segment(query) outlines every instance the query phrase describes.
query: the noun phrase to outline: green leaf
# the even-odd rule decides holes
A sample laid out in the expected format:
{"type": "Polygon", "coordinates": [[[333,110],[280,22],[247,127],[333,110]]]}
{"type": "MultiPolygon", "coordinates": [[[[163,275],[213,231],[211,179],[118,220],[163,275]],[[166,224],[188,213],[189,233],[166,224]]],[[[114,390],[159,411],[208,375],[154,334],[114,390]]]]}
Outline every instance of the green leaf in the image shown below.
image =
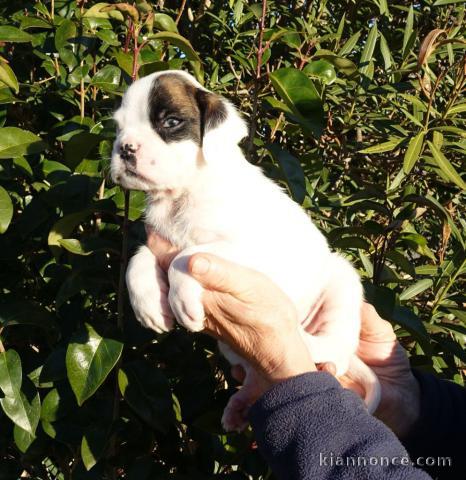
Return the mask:
{"type": "Polygon", "coordinates": [[[389,9],[387,0],[379,0],[379,10],[381,15],[382,15],[386,14],[388,17],[389,11],[389,9]]]}
{"type": "Polygon", "coordinates": [[[302,204],[306,195],[306,191],[305,176],[299,160],[287,151],[282,149],[276,144],[267,145],[267,148],[280,166],[293,198],[297,203],[302,204]]]}
{"type": "Polygon", "coordinates": [[[99,2],[91,7],[84,13],[83,17],[94,18],[102,18],[107,19],[111,18],[123,22],[124,20],[124,16],[120,11],[116,10],[102,11],[102,9],[109,6],[110,4],[106,2],[99,2]]]}
{"type": "Polygon", "coordinates": [[[407,288],[401,293],[399,297],[400,301],[405,301],[415,297],[429,288],[433,285],[432,279],[422,279],[407,288]]]}
{"type": "Polygon", "coordinates": [[[453,4],[460,3],[464,3],[464,0],[438,0],[432,5],[435,6],[440,6],[453,4]]]}
{"type": "Polygon", "coordinates": [[[13,431],[13,436],[15,443],[17,447],[22,453],[26,453],[30,446],[34,441],[36,437],[32,434],[25,430],[24,430],[15,424],[13,431]]]}
{"type": "Polygon", "coordinates": [[[14,396],[18,390],[20,390],[22,383],[22,377],[21,360],[18,354],[15,350],[11,349],[5,352],[0,352],[0,388],[2,391],[4,396],[14,396]]]}
{"type": "Polygon", "coordinates": [[[59,419],[62,415],[58,415],[60,400],[60,396],[58,391],[55,387],[47,394],[43,400],[41,410],[41,419],[50,422],[54,422],[59,419]]]}
{"type": "Polygon", "coordinates": [[[86,430],[82,438],[81,445],[81,457],[84,465],[87,471],[93,468],[104,453],[108,442],[109,436],[108,428],[100,424],[92,426],[86,430]]]}
{"type": "Polygon", "coordinates": [[[271,73],[270,78],[275,89],[282,99],[294,113],[300,123],[317,137],[320,137],[324,127],[324,115],[322,101],[312,81],[302,72],[293,68],[282,68],[271,73]]]}
{"type": "Polygon", "coordinates": [[[9,195],[7,191],[0,185],[0,234],[5,233],[9,226],[13,215],[13,204],[9,195]]]}
{"type": "Polygon", "coordinates": [[[425,256],[429,258],[435,262],[437,260],[435,256],[428,246],[427,241],[425,237],[419,234],[415,233],[402,233],[400,239],[404,242],[411,248],[421,255],[425,256]]]}
{"type": "Polygon", "coordinates": [[[154,26],[157,30],[162,31],[175,33],[179,32],[177,26],[174,20],[168,15],[162,13],[158,13],[154,15],[154,26]]]}
{"type": "Polygon", "coordinates": [[[91,211],[87,209],[82,211],[66,215],[58,220],[53,226],[48,235],[48,244],[54,256],[58,256],[62,253],[60,241],[69,236],[77,226],[89,216],[91,211]]]}
{"type": "Polygon", "coordinates": [[[354,236],[347,236],[336,239],[332,243],[332,247],[337,248],[344,249],[348,249],[352,248],[365,250],[370,252],[370,246],[369,242],[365,239],[360,237],[354,236]]]}
{"type": "Polygon", "coordinates": [[[436,163],[445,175],[454,183],[462,189],[466,191],[466,183],[457,172],[449,161],[445,156],[432,142],[428,141],[429,148],[431,152],[436,163]]]}
{"type": "MultiPolygon", "coordinates": [[[[447,118],[449,116],[452,116],[456,114],[466,112],[466,102],[464,103],[460,103],[455,105],[450,108],[446,114],[447,118]]],[[[463,132],[464,134],[464,129],[463,132]]]]}
{"type": "MultiPolygon", "coordinates": [[[[295,49],[299,49],[302,43],[301,37],[300,36],[297,32],[293,31],[286,31],[281,37],[281,41],[290,47],[295,49]]],[[[263,59],[263,63],[265,63],[264,61],[263,59]]]]}
{"type": "Polygon", "coordinates": [[[40,398],[33,384],[27,377],[22,380],[21,361],[16,351],[12,350],[0,353],[0,387],[4,396],[0,400],[0,404],[5,414],[17,425],[31,435],[34,436],[38,424],[40,413],[40,398]]]}
{"type": "Polygon", "coordinates": [[[402,307],[396,306],[393,310],[390,320],[391,320],[401,326],[410,333],[416,338],[422,342],[424,348],[429,348],[430,342],[429,335],[427,332],[426,328],[419,317],[406,307],[402,307]]]}
{"type": "Polygon", "coordinates": [[[21,30],[15,27],[11,26],[2,25],[0,28],[0,42],[7,42],[22,43],[31,42],[34,37],[28,33],[21,30]]]}
{"type": "Polygon", "coordinates": [[[0,82],[2,82],[17,93],[18,93],[19,89],[18,81],[14,72],[7,63],[0,60],[0,82]]]}
{"type": "Polygon", "coordinates": [[[162,433],[166,433],[174,417],[173,402],[169,385],[167,380],[162,371],[143,360],[139,360],[124,365],[118,372],[118,383],[120,391],[125,400],[134,411],[145,421],[154,428],[162,433]]]}
{"type": "Polygon", "coordinates": [[[289,115],[293,115],[293,111],[284,103],[273,97],[269,96],[264,98],[264,99],[271,107],[288,114],[289,115]]]}
{"type": "Polygon", "coordinates": [[[405,197],[404,201],[413,201],[417,203],[417,204],[421,204],[433,209],[442,220],[446,220],[451,229],[453,235],[461,244],[464,249],[464,241],[460,231],[459,230],[448,211],[447,211],[439,201],[430,195],[426,194],[425,196],[413,196],[409,195],[405,197]]]}
{"type": "Polygon", "coordinates": [[[426,132],[422,129],[417,135],[410,140],[408,147],[405,153],[403,164],[403,169],[406,174],[410,172],[418,160],[420,156],[423,146],[424,137],[426,132]]]}
{"type": "Polygon", "coordinates": [[[191,44],[188,39],[174,32],[165,31],[150,35],[148,39],[155,40],[166,41],[175,46],[179,48],[185,54],[187,59],[191,61],[194,69],[195,75],[198,81],[202,83],[203,79],[203,75],[202,62],[199,56],[191,44]]]}
{"type": "Polygon", "coordinates": [[[13,422],[31,435],[35,435],[36,428],[39,422],[40,410],[40,400],[39,395],[31,381],[27,378],[25,378],[21,390],[16,391],[14,396],[1,398],[0,403],[5,413],[10,419],[13,422]]]}
{"type": "Polygon", "coordinates": [[[77,333],[73,338],[67,349],[66,360],[67,374],[70,383],[79,405],[93,395],[104,381],[117,362],[122,352],[123,346],[121,342],[111,338],[107,338],[100,336],[92,326],[86,323],[84,329],[77,333]]]}
{"type": "Polygon", "coordinates": [[[103,7],[101,11],[114,11],[116,10],[121,12],[125,17],[130,19],[136,24],[138,24],[140,17],[138,9],[128,3],[117,3],[115,4],[111,4],[107,7],[103,7]]]}
{"type": "Polygon", "coordinates": [[[40,416],[41,420],[51,423],[55,422],[65,417],[76,408],[76,403],[68,386],[65,388],[53,388],[43,399],[40,416]]]}
{"type": "Polygon", "coordinates": [[[365,77],[369,77],[373,60],[373,56],[377,40],[378,35],[377,22],[372,27],[369,32],[367,40],[363,50],[361,56],[358,69],[361,76],[364,82],[365,77]]]}
{"type": "Polygon", "coordinates": [[[44,19],[38,17],[34,17],[30,16],[28,17],[22,17],[21,20],[21,30],[25,30],[31,28],[51,29],[52,25],[44,19]]]}
{"type": "Polygon", "coordinates": [[[18,299],[8,299],[0,302],[0,324],[2,328],[24,325],[38,327],[46,330],[50,332],[57,332],[58,328],[54,316],[47,310],[43,307],[26,299],[16,300],[18,299]]]}
{"type": "Polygon", "coordinates": [[[324,59],[331,63],[338,71],[345,75],[349,77],[353,75],[357,70],[357,66],[350,60],[327,50],[318,50],[312,58],[319,59],[324,59]]]}
{"type": "Polygon", "coordinates": [[[114,32],[111,30],[101,30],[97,32],[96,31],[96,36],[102,40],[105,43],[112,46],[120,46],[120,42],[118,39],[118,35],[114,32]]]}
{"type": "Polygon", "coordinates": [[[99,135],[88,132],[82,132],[75,135],[66,143],[64,151],[65,157],[65,163],[73,170],[78,166],[81,161],[85,159],[100,142],[103,138],[99,135]]]}
{"type": "Polygon", "coordinates": [[[116,90],[119,86],[121,75],[121,70],[117,66],[111,65],[107,65],[97,72],[92,79],[91,84],[97,86],[103,90],[109,92],[116,90]]]}
{"type": "Polygon", "coordinates": [[[413,34],[413,24],[414,14],[413,5],[411,4],[409,9],[403,36],[402,53],[402,57],[404,60],[409,52],[410,44],[410,40],[413,34]]]}
{"type": "Polygon", "coordinates": [[[388,152],[392,151],[398,147],[404,140],[399,138],[394,138],[394,139],[375,145],[371,146],[359,151],[359,153],[368,154],[374,154],[388,152]]]}
{"type": "Polygon", "coordinates": [[[409,274],[413,279],[416,275],[415,269],[413,265],[404,254],[400,251],[392,250],[387,253],[386,257],[405,272],[409,274]]]}
{"type": "Polygon", "coordinates": [[[130,53],[126,53],[122,51],[117,51],[114,56],[118,64],[118,65],[126,74],[130,76],[132,75],[133,61],[132,56],[130,53]]]}
{"type": "Polygon", "coordinates": [[[262,7],[260,3],[254,3],[250,5],[247,5],[248,9],[255,15],[259,21],[262,15],[262,7]]]}
{"type": "Polygon", "coordinates": [[[85,256],[89,255],[93,252],[91,251],[87,251],[79,240],[72,238],[68,239],[58,239],[58,243],[68,251],[74,254],[79,255],[85,256]]]}
{"type": "Polygon", "coordinates": [[[391,54],[390,49],[384,35],[380,32],[380,50],[384,60],[384,64],[385,70],[389,70],[391,67],[393,63],[393,59],[391,54]]]}
{"type": "Polygon", "coordinates": [[[46,148],[46,144],[36,135],[31,132],[15,127],[5,127],[0,129],[0,159],[7,159],[25,155],[33,154],[42,152],[46,148]]]}
{"type": "Polygon", "coordinates": [[[336,78],[336,74],[334,66],[329,62],[323,59],[320,59],[315,61],[311,61],[302,71],[306,74],[310,76],[319,78],[323,83],[329,85],[333,83],[336,78]]]}
{"type": "Polygon", "coordinates": [[[348,39],[339,51],[338,54],[339,56],[343,56],[351,53],[356,45],[361,35],[362,30],[359,30],[348,39]]]}
{"type": "Polygon", "coordinates": [[[66,19],[60,24],[55,33],[55,46],[57,50],[59,50],[67,45],[69,39],[76,37],[77,32],[77,28],[75,24],[72,20],[66,19]]]}
{"type": "Polygon", "coordinates": [[[235,25],[238,25],[240,21],[243,14],[244,5],[243,0],[236,0],[234,7],[233,14],[235,25]]]}
{"type": "Polygon", "coordinates": [[[389,318],[401,326],[406,330],[412,334],[419,339],[421,339],[428,344],[430,340],[429,341],[429,336],[423,323],[412,311],[405,307],[395,306],[392,314],[389,318]]]}
{"type": "Polygon", "coordinates": [[[150,3],[149,4],[147,0],[136,0],[136,6],[140,13],[145,14],[143,13],[148,13],[152,11],[152,7],[150,3]]]}
{"type": "Polygon", "coordinates": [[[77,448],[81,439],[83,429],[80,424],[73,423],[65,419],[52,423],[42,420],[41,423],[42,428],[47,435],[57,441],[70,447],[77,448]]]}

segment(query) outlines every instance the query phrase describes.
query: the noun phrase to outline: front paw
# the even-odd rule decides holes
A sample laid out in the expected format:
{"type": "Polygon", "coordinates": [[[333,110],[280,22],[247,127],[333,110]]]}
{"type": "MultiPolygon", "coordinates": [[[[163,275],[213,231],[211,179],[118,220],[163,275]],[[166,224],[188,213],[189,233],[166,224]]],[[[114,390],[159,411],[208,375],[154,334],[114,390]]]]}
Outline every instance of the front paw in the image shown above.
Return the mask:
{"type": "Polygon", "coordinates": [[[187,257],[177,257],[170,268],[168,274],[170,286],[168,299],[172,310],[178,322],[187,329],[194,332],[202,331],[204,327],[205,314],[202,302],[203,289],[201,285],[187,273],[187,257]]]}
{"type": "Polygon", "coordinates": [[[174,327],[174,317],[172,313],[166,297],[158,298],[158,293],[156,289],[147,288],[143,291],[140,291],[136,294],[130,294],[130,301],[137,320],[144,326],[153,330],[158,333],[168,332],[174,327]]]}
{"type": "Polygon", "coordinates": [[[248,414],[250,407],[250,405],[243,397],[240,390],[231,397],[223,413],[221,421],[224,430],[228,432],[242,432],[248,425],[248,414]]]}
{"type": "Polygon", "coordinates": [[[168,287],[162,273],[156,264],[155,258],[147,247],[143,246],[138,252],[130,261],[127,269],[126,278],[130,301],[137,320],[146,327],[150,328],[158,333],[166,332],[172,329],[174,325],[174,317],[169,305],[167,295],[168,287]]]}

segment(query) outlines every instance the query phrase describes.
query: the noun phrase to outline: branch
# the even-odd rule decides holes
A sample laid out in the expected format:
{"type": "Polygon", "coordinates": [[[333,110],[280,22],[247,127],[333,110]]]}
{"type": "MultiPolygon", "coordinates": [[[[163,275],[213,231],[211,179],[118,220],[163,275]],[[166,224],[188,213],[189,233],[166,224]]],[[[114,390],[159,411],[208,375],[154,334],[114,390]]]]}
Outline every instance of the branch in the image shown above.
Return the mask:
{"type": "Polygon", "coordinates": [[[122,250],[120,264],[120,269],[118,289],[117,323],[118,329],[123,330],[124,312],[124,300],[125,278],[126,269],[128,258],[128,241],[129,209],[129,191],[125,189],[124,217],[122,227],[122,250]]]}
{"type": "Polygon", "coordinates": [[[183,1],[180,8],[175,21],[175,23],[177,26],[179,22],[185,8],[187,0],[183,0],[183,1]]]}
{"type": "MultiPolygon", "coordinates": [[[[122,233],[122,242],[118,288],[117,299],[117,327],[122,333],[124,326],[125,298],[125,277],[128,260],[128,233],[129,221],[130,191],[124,190],[124,215],[121,229],[122,233]]],[[[138,60],[139,51],[142,46],[138,48],[138,30],[131,24],[128,35],[132,37],[133,43],[133,56],[132,83],[136,80],[138,69],[139,69],[138,60]]],[[[119,418],[119,408],[120,396],[117,376],[115,379],[115,385],[113,413],[114,422],[119,418]]],[[[109,455],[115,455],[116,451],[116,435],[113,435],[110,444],[109,455]]],[[[112,479],[117,480],[117,474],[115,467],[112,472],[112,479]]],[[[114,370],[118,371],[122,360],[121,356],[114,370]]]]}
{"type": "Polygon", "coordinates": [[[259,85],[261,76],[262,58],[264,50],[263,45],[263,39],[265,27],[265,21],[267,6],[267,0],[262,0],[262,13],[259,26],[259,31],[257,55],[257,60],[256,73],[254,81],[254,90],[252,102],[252,109],[250,127],[247,150],[249,156],[251,156],[254,143],[254,135],[256,130],[257,124],[258,101],[259,93],[259,85]]]}
{"type": "Polygon", "coordinates": [[[0,353],[4,353],[5,351],[5,349],[3,343],[1,339],[1,335],[3,330],[3,327],[1,327],[0,330],[0,353]]]}

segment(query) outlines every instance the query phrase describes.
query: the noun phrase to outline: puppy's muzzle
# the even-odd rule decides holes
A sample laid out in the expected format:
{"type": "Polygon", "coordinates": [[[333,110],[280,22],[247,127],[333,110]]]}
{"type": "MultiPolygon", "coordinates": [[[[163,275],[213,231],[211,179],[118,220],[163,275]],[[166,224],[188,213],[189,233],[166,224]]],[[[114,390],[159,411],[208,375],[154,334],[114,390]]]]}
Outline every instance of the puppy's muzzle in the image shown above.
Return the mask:
{"type": "Polygon", "coordinates": [[[138,149],[138,147],[132,144],[125,143],[121,145],[120,144],[119,153],[121,158],[124,162],[129,164],[133,166],[136,166],[136,155],[135,155],[138,149]]]}

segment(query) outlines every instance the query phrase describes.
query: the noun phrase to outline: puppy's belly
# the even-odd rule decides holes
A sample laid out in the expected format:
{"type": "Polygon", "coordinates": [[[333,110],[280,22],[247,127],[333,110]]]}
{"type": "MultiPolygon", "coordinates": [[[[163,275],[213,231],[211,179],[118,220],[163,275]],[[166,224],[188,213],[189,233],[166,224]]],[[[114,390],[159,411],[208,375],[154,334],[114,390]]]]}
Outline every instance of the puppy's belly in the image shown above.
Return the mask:
{"type": "Polygon", "coordinates": [[[297,310],[299,319],[302,323],[308,317],[313,306],[317,304],[330,281],[331,270],[329,266],[331,262],[331,253],[325,245],[320,248],[289,252],[283,255],[277,255],[275,248],[258,247],[254,255],[250,253],[248,266],[265,274],[291,299],[297,310]]]}

